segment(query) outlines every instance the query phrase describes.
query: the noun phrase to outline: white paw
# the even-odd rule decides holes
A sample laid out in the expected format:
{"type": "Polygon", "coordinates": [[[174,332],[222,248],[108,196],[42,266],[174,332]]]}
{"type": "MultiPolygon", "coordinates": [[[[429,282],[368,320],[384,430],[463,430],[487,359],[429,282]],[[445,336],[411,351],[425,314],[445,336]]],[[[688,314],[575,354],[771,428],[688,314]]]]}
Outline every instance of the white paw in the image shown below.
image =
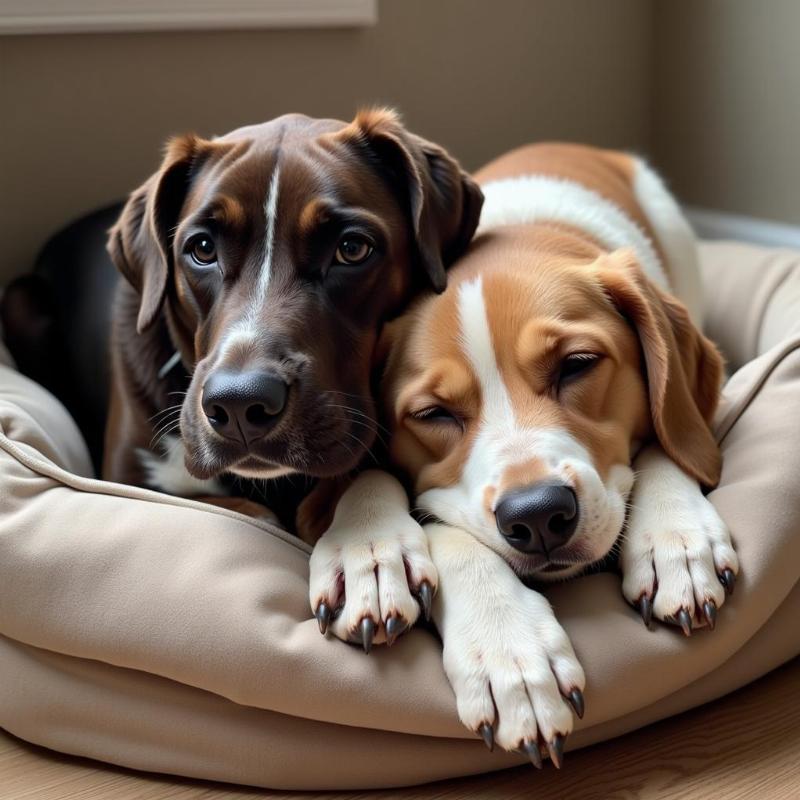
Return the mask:
{"type": "Polygon", "coordinates": [[[566,633],[557,621],[546,599],[524,585],[508,570],[476,604],[469,597],[453,596],[445,600],[444,667],[456,695],[459,718],[470,729],[481,735],[490,747],[493,739],[503,749],[524,751],[538,768],[541,764],[541,747],[546,748],[557,767],[561,765],[564,739],[573,729],[572,706],[582,717],[585,676],[566,633]]]}
{"type": "Polygon", "coordinates": [[[620,563],[623,574],[623,593],[627,600],[637,606],[648,625],[651,614],[661,620],[680,625],[686,635],[690,635],[692,628],[708,625],[712,630],[715,624],[717,609],[723,605],[727,594],[732,593],[739,563],[727,528],[714,507],[696,485],[689,490],[668,496],[642,496],[635,499],[620,550],[620,563]]]}
{"type": "Polygon", "coordinates": [[[422,608],[429,617],[432,596],[437,586],[437,572],[429,556],[427,538],[422,529],[407,513],[402,513],[376,520],[365,519],[350,525],[335,522],[316,544],[310,559],[310,603],[322,631],[329,630],[341,640],[360,642],[368,653],[373,643],[393,643],[396,637],[415,624],[422,608]]]}

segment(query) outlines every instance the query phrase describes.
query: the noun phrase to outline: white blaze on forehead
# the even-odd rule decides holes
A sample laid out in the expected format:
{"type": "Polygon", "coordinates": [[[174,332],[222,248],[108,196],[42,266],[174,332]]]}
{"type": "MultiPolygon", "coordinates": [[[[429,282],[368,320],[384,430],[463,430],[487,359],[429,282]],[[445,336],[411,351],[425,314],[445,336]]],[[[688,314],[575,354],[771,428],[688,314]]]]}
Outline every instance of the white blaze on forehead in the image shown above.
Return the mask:
{"type": "Polygon", "coordinates": [[[478,276],[475,280],[462,284],[459,288],[458,303],[461,345],[477,377],[481,389],[482,415],[484,420],[506,420],[513,428],[514,418],[512,405],[497,364],[493,342],[484,300],[482,279],[478,276]]]}
{"type": "MultiPolygon", "coordinates": [[[[461,346],[473,369],[479,383],[481,398],[481,414],[478,432],[464,469],[463,481],[473,490],[498,482],[508,467],[536,458],[558,475],[567,459],[589,463],[590,457],[586,449],[567,430],[526,426],[517,420],[512,399],[498,366],[495,348],[487,314],[482,279],[478,278],[459,287],[458,303],[461,346]]],[[[498,342],[499,347],[514,347],[514,342],[498,342]]]]}
{"type": "Polygon", "coordinates": [[[514,438],[517,427],[512,402],[498,366],[484,298],[482,278],[478,276],[475,280],[462,284],[459,288],[458,303],[461,346],[477,378],[480,389],[481,412],[478,433],[464,468],[463,480],[472,492],[485,484],[496,481],[504,466],[500,453],[505,450],[508,442],[514,438]]]}
{"type": "Polygon", "coordinates": [[[255,290],[246,313],[230,330],[222,342],[217,363],[223,363],[233,347],[247,348],[253,346],[257,340],[260,326],[259,315],[265,305],[271,276],[278,203],[280,166],[276,165],[269,184],[264,204],[265,219],[264,258],[257,279],[255,290]]]}
{"type": "Polygon", "coordinates": [[[280,165],[276,165],[275,169],[272,175],[264,205],[266,225],[264,248],[264,259],[259,277],[257,299],[262,306],[266,299],[267,291],[271,275],[273,253],[274,249],[274,240],[279,188],[280,165]]]}

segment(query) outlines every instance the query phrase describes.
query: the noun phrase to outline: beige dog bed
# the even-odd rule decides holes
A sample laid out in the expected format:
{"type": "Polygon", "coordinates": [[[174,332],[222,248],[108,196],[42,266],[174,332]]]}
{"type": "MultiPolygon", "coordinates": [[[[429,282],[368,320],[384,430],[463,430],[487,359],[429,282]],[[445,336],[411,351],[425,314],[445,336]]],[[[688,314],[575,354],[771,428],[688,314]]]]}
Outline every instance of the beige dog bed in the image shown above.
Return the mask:
{"type": "MultiPolygon", "coordinates": [[[[393,786],[481,772],[521,763],[525,757],[489,752],[460,725],[435,638],[417,629],[389,649],[377,648],[368,658],[360,649],[320,637],[307,605],[308,548],[280,531],[225,510],[93,479],[86,449],[73,422],[54,398],[6,365],[0,368],[0,725],[21,738],[62,751],[142,769],[278,788],[303,789],[393,786]]],[[[665,626],[648,633],[636,612],[624,603],[616,575],[598,574],[555,587],[548,593],[588,674],[587,714],[567,743],[572,748],[607,739],[727,693],[800,653],[800,309],[800,254],[716,242],[702,247],[711,334],[727,353],[732,373],[715,426],[725,457],[721,484],[711,497],[731,530],[743,565],[735,595],[724,605],[715,633],[698,632],[690,640],[665,626]]]]}

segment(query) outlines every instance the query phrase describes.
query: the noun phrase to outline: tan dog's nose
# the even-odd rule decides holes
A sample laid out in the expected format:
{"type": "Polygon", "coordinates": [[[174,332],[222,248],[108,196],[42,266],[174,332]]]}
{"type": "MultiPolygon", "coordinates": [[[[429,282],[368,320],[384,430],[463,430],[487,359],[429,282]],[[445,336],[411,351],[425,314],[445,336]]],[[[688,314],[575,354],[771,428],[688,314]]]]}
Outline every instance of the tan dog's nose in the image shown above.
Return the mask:
{"type": "Polygon", "coordinates": [[[546,483],[540,483],[510,492],[501,499],[495,511],[497,527],[509,545],[522,552],[532,554],[540,554],[547,558],[559,547],[566,544],[576,530],[579,517],[578,501],[574,490],[566,485],[546,483]]]}
{"type": "Polygon", "coordinates": [[[241,442],[246,445],[264,436],[275,424],[285,408],[288,394],[288,385],[278,377],[265,372],[254,372],[236,373],[219,370],[211,374],[203,387],[202,402],[203,411],[212,427],[225,438],[241,442]]]}

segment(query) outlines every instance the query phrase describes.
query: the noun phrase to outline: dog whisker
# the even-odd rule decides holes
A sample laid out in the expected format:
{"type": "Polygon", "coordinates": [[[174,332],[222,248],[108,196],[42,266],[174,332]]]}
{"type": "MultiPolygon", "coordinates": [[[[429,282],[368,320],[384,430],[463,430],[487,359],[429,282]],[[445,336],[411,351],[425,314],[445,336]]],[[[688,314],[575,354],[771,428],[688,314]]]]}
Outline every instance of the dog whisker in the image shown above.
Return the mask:
{"type": "MultiPolygon", "coordinates": [[[[355,435],[346,431],[342,432],[351,439],[358,443],[359,447],[364,449],[366,453],[370,456],[376,465],[379,465],[379,461],[373,452],[371,448],[365,446],[365,443],[355,435]]],[[[355,455],[351,450],[351,455],[355,455]]]]}
{"type": "Polygon", "coordinates": [[[155,444],[163,437],[165,431],[172,426],[180,426],[180,418],[174,415],[170,415],[160,421],[155,429],[149,445],[150,449],[154,449],[155,444]]]}
{"type": "Polygon", "coordinates": [[[156,450],[164,439],[180,427],[180,421],[176,422],[170,427],[163,431],[156,441],[151,447],[151,449],[156,450]]]}
{"type": "MultiPolygon", "coordinates": [[[[378,424],[369,416],[347,406],[343,406],[334,404],[328,404],[327,408],[344,410],[345,414],[352,413],[361,415],[363,419],[354,418],[349,416],[343,417],[331,415],[331,418],[336,421],[361,426],[374,435],[383,446],[387,448],[387,443],[377,428],[378,424]]],[[[368,447],[367,450],[373,458],[377,465],[378,461],[368,447]]],[[[357,439],[362,447],[366,444],[357,439]]],[[[347,433],[352,438],[357,438],[353,434],[347,433]]]]}
{"type": "MultiPolygon", "coordinates": [[[[327,407],[334,408],[342,410],[346,413],[366,419],[373,425],[388,435],[390,435],[390,431],[386,427],[381,424],[372,416],[360,410],[348,405],[333,403],[326,401],[327,407]]],[[[350,397],[363,402],[368,398],[361,398],[356,395],[351,395],[341,392],[329,391],[325,393],[331,395],[337,394],[346,397],[350,397]]]]}
{"type": "Polygon", "coordinates": [[[378,429],[389,435],[390,431],[376,420],[372,416],[352,407],[345,405],[328,403],[328,407],[342,410],[354,416],[362,418],[368,421],[378,429]]]}
{"type": "Polygon", "coordinates": [[[156,419],[156,418],[169,412],[174,412],[178,409],[182,409],[182,404],[175,404],[177,405],[170,406],[157,412],[146,421],[150,422],[156,419]]]}

